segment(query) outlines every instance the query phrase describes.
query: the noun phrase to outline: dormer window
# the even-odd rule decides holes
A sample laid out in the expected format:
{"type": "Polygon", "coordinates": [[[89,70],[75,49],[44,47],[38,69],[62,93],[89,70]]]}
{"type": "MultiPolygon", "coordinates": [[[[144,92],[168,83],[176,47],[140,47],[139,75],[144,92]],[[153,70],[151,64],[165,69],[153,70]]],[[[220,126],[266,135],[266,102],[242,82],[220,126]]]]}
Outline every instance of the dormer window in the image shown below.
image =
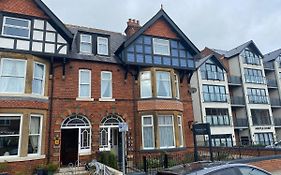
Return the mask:
{"type": "Polygon", "coordinates": [[[109,54],[108,49],[109,51],[108,46],[108,38],[104,37],[97,37],[97,54],[102,55],[107,55],[109,54]]]}
{"type": "Polygon", "coordinates": [[[92,54],[92,36],[87,34],[80,34],[80,53],[88,54],[92,54]]]}
{"type": "Polygon", "coordinates": [[[24,38],[28,39],[30,36],[30,20],[29,20],[18,18],[7,17],[5,16],[3,20],[3,24],[2,33],[3,36],[9,36],[13,37],[24,38]]]}
{"type": "Polygon", "coordinates": [[[153,38],[153,50],[154,54],[162,55],[166,55],[169,56],[170,54],[170,47],[169,40],[161,39],[157,38],[153,38]]]}

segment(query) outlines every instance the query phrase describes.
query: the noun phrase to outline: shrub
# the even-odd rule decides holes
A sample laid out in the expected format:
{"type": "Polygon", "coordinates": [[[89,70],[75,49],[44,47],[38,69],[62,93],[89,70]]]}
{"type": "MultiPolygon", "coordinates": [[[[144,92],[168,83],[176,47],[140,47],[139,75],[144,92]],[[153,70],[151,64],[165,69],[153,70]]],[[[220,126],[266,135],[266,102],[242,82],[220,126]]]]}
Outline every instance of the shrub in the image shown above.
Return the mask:
{"type": "Polygon", "coordinates": [[[108,166],[116,169],[117,167],[117,159],[116,155],[112,152],[100,152],[98,156],[98,160],[99,162],[104,164],[108,166]]]}
{"type": "Polygon", "coordinates": [[[0,163],[0,172],[6,172],[8,169],[8,163],[6,162],[2,162],[4,163],[0,163]]]}
{"type": "Polygon", "coordinates": [[[46,168],[48,171],[52,172],[56,172],[59,166],[57,164],[51,163],[47,165],[46,168]]]}

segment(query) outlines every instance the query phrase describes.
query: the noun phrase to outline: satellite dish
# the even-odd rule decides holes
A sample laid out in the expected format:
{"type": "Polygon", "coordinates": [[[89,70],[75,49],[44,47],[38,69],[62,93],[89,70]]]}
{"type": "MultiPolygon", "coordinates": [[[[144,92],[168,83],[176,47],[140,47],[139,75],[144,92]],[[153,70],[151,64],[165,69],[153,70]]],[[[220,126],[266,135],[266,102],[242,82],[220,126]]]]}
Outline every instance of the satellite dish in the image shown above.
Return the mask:
{"type": "Polygon", "coordinates": [[[190,93],[192,94],[197,92],[197,89],[193,87],[192,86],[189,90],[190,93]]]}

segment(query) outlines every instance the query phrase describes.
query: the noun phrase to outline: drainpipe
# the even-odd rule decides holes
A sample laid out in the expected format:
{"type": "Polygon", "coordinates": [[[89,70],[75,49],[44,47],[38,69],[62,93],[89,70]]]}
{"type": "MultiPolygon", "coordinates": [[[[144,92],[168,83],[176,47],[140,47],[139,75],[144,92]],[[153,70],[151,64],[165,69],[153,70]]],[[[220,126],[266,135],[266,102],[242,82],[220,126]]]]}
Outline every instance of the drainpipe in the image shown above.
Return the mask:
{"type": "Polygon", "coordinates": [[[54,74],[55,70],[54,69],[54,57],[52,57],[51,60],[51,72],[50,72],[52,75],[51,84],[51,88],[49,102],[50,100],[49,105],[49,118],[48,123],[49,121],[48,134],[48,148],[47,159],[47,163],[50,163],[50,159],[51,155],[50,157],[51,149],[51,137],[52,121],[53,105],[53,99],[54,83],[54,77],[55,79],[54,74]]]}

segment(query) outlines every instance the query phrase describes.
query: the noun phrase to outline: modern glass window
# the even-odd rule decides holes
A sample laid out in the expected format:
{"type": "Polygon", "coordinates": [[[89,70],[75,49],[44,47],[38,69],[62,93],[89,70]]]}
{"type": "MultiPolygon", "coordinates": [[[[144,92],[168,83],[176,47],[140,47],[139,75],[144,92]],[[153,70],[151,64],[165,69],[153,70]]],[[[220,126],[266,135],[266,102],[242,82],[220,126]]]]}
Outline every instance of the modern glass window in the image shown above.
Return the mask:
{"type": "Polygon", "coordinates": [[[265,89],[249,88],[247,88],[248,97],[249,101],[249,103],[258,104],[267,104],[269,103],[268,98],[266,94],[266,93],[265,89]]]}
{"type": "Polygon", "coordinates": [[[145,72],[141,72],[140,77],[140,90],[141,98],[148,98],[152,97],[152,93],[151,78],[151,72],[149,71],[143,71],[145,72]]]}
{"type": "Polygon", "coordinates": [[[97,54],[102,55],[107,55],[109,54],[108,47],[109,47],[108,44],[108,38],[104,37],[97,37],[97,54]]]}
{"type": "Polygon", "coordinates": [[[170,54],[170,45],[169,40],[161,39],[157,38],[153,38],[153,53],[156,54],[161,55],[165,55],[169,56],[170,54]]]}
{"type": "Polygon", "coordinates": [[[178,116],[178,130],[179,136],[178,134],[179,140],[179,145],[182,146],[183,146],[183,130],[182,121],[182,117],[180,116],[178,116]]]}
{"type": "Polygon", "coordinates": [[[148,115],[146,116],[142,116],[142,132],[143,148],[146,149],[153,149],[154,147],[154,132],[153,117],[152,115],[148,115]]]}
{"type": "Polygon", "coordinates": [[[101,98],[112,98],[112,72],[102,71],[101,74],[101,98]]]}
{"type": "Polygon", "coordinates": [[[80,52],[83,53],[88,54],[92,54],[92,36],[88,34],[80,34],[80,52]]]}
{"type": "Polygon", "coordinates": [[[156,79],[157,93],[157,97],[166,98],[171,98],[172,96],[171,85],[171,81],[170,72],[158,71],[156,71],[156,79]]]}
{"type": "Polygon", "coordinates": [[[20,135],[21,125],[21,117],[20,115],[2,114],[0,116],[0,157],[17,156],[19,155],[20,135]]]}
{"type": "Polygon", "coordinates": [[[258,55],[252,52],[250,49],[246,48],[242,53],[242,55],[244,58],[244,63],[248,64],[259,65],[261,64],[261,56],[258,55]]]}
{"type": "Polygon", "coordinates": [[[205,63],[202,67],[201,65],[201,76],[203,80],[218,80],[223,81],[224,79],[224,73],[223,69],[222,69],[216,65],[214,64],[209,63],[205,63]]]}
{"type": "Polygon", "coordinates": [[[84,69],[80,69],[79,72],[79,98],[91,98],[91,71],[89,70],[84,69]]]}
{"type": "Polygon", "coordinates": [[[41,116],[36,116],[31,115],[30,119],[29,132],[28,153],[29,154],[40,154],[41,144],[41,133],[42,127],[41,120],[41,116]]]}
{"type": "Polygon", "coordinates": [[[225,135],[212,135],[211,137],[212,141],[212,145],[216,147],[232,147],[233,145],[232,139],[232,135],[231,134],[227,134],[225,135]]]}
{"type": "Polygon", "coordinates": [[[45,65],[40,63],[36,63],[35,61],[34,65],[33,74],[32,89],[32,93],[35,94],[40,95],[44,95],[45,73],[45,65]]]}
{"type": "Polygon", "coordinates": [[[255,137],[254,144],[257,145],[269,145],[273,144],[273,133],[255,133],[254,136],[255,136],[254,139],[255,137]]]}
{"type": "Polygon", "coordinates": [[[2,35],[7,36],[22,38],[30,38],[30,20],[23,19],[19,18],[9,17],[5,16],[3,19],[3,22],[2,35]]]}
{"type": "Polygon", "coordinates": [[[256,126],[272,125],[271,124],[271,119],[269,114],[269,110],[263,109],[252,109],[251,112],[253,125],[256,126]]]}
{"type": "Polygon", "coordinates": [[[0,77],[0,93],[24,93],[25,86],[26,66],[26,60],[25,60],[2,58],[1,60],[0,77]]]}
{"type": "Polygon", "coordinates": [[[180,90],[179,86],[179,82],[178,75],[177,74],[173,74],[175,75],[175,84],[176,92],[175,97],[178,99],[180,99],[180,93],[179,88],[180,90]]]}
{"type": "Polygon", "coordinates": [[[227,97],[226,93],[225,86],[208,85],[203,85],[203,97],[205,102],[227,102],[227,97]]]}
{"type": "Polygon", "coordinates": [[[228,109],[212,108],[206,108],[206,122],[209,123],[210,123],[210,125],[218,126],[223,125],[221,126],[230,125],[230,120],[229,116],[228,109]]]}
{"type": "Polygon", "coordinates": [[[264,84],[266,83],[265,79],[262,74],[262,70],[255,69],[251,69],[247,68],[245,70],[245,81],[248,83],[264,84]]]}
{"type": "Polygon", "coordinates": [[[171,115],[160,115],[162,116],[158,116],[158,126],[159,132],[160,148],[170,148],[175,146],[174,127],[173,116],[171,115]]]}

